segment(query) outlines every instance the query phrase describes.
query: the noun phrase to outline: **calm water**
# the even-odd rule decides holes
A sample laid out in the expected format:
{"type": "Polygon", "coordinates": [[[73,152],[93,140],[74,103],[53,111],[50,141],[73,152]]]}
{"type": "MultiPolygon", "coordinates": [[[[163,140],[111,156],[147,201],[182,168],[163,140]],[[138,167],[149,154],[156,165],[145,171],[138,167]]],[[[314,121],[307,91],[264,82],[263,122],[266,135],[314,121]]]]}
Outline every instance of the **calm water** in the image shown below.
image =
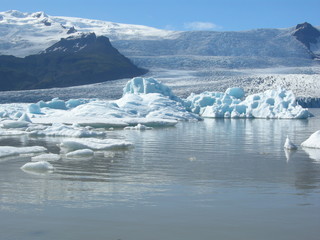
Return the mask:
{"type": "MultiPolygon", "coordinates": [[[[101,152],[91,159],[74,161],[63,159],[52,163],[56,169],[52,174],[36,175],[23,172],[20,168],[23,164],[31,160],[29,156],[0,160],[0,240],[57,239],[157,240],[188,240],[209,239],[226,240],[241,239],[318,240],[320,233],[320,151],[307,152],[301,148],[291,153],[286,153],[282,147],[288,134],[294,143],[299,144],[320,128],[320,110],[315,110],[316,117],[308,120],[234,120],[210,119],[196,123],[179,123],[176,127],[141,132],[120,130],[108,133],[111,138],[122,138],[133,142],[136,147],[123,151],[109,152],[101,152]]],[[[53,153],[60,152],[56,145],[61,139],[53,138],[0,137],[0,145],[26,146],[31,145],[44,145],[53,153]]]]}

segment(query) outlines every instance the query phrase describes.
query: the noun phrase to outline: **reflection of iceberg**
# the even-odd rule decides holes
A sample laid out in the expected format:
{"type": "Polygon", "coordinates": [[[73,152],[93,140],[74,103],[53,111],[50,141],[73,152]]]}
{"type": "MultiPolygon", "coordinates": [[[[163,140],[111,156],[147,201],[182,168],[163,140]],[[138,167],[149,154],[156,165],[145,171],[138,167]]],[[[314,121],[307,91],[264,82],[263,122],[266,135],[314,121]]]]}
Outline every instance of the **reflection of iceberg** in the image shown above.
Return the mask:
{"type": "Polygon", "coordinates": [[[290,161],[291,157],[295,154],[296,151],[292,151],[289,149],[285,148],[284,150],[287,161],[287,162],[290,161]]]}
{"type": "Polygon", "coordinates": [[[303,150],[308,154],[310,158],[316,161],[320,161],[320,149],[314,148],[310,148],[304,147],[303,150]]]}

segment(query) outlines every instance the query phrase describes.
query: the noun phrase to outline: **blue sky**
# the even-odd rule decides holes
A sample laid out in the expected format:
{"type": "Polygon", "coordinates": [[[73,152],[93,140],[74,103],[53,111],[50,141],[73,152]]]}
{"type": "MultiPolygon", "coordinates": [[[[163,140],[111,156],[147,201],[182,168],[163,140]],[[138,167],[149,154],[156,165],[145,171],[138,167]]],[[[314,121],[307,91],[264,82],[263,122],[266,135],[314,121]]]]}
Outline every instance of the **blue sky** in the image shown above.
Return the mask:
{"type": "Polygon", "coordinates": [[[320,26],[320,0],[210,0],[109,0],[16,0],[1,0],[0,11],[15,10],[26,12],[45,11],[48,15],[59,16],[69,16],[103,20],[114,22],[146,25],[162,29],[179,30],[203,30],[234,31],[261,28],[284,28],[293,26],[306,21],[316,26],[320,26]]]}

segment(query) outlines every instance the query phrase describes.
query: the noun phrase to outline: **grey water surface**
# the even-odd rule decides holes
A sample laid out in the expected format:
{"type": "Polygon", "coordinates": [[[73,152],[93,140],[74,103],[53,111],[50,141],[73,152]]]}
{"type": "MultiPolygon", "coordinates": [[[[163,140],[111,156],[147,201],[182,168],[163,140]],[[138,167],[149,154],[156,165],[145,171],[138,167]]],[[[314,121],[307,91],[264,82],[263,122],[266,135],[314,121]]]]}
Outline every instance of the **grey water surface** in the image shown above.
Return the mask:
{"type": "MultiPolygon", "coordinates": [[[[306,120],[224,119],[207,119],[201,122],[181,122],[176,127],[162,128],[145,131],[131,131],[117,130],[108,132],[108,137],[125,139],[134,143],[134,148],[123,150],[99,152],[92,158],[78,160],[62,159],[50,163],[56,168],[52,173],[42,174],[31,174],[20,169],[22,165],[30,160],[30,156],[13,157],[0,160],[0,240],[68,239],[147,240],[197,240],[201,239],[236,240],[299,240],[303,239],[318,240],[320,235],[320,150],[300,148],[296,151],[286,152],[283,147],[287,134],[297,146],[313,133],[320,129],[320,110],[314,109],[316,117],[306,120]]],[[[46,146],[51,153],[59,153],[60,149],[56,145],[62,140],[58,138],[31,138],[25,137],[0,137],[0,145],[22,146],[37,145],[46,146]]]]}

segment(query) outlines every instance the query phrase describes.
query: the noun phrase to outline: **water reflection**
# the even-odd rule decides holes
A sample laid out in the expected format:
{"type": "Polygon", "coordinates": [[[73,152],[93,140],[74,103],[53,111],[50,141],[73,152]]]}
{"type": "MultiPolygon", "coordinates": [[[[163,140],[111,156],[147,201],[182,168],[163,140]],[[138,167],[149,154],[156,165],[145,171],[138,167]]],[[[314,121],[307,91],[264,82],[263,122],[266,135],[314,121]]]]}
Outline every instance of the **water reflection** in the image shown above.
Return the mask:
{"type": "MultiPolygon", "coordinates": [[[[268,192],[271,185],[281,186],[281,191],[286,188],[291,194],[308,193],[314,189],[319,189],[319,183],[320,165],[312,160],[320,161],[320,151],[307,150],[285,151],[283,145],[287,135],[297,144],[301,143],[313,132],[320,128],[318,119],[304,120],[224,119],[207,119],[203,122],[179,123],[175,128],[157,129],[150,131],[124,131],[118,130],[109,134],[110,137],[126,139],[134,143],[135,147],[131,149],[122,151],[108,151],[96,152],[92,158],[86,158],[79,160],[65,158],[65,153],[61,153],[62,158],[57,161],[51,162],[55,169],[54,173],[37,175],[27,174],[19,169],[23,164],[30,161],[30,157],[22,157],[0,162],[0,183],[1,193],[0,202],[2,206],[23,204],[28,203],[37,205],[56,204],[68,207],[92,207],[121,204],[132,205],[138,204],[155,205],[160,204],[160,199],[164,197],[173,196],[177,198],[185,197],[196,200],[198,204],[212,204],[217,194],[225,189],[260,189],[254,191],[262,193],[268,192]],[[181,190],[187,188],[185,192],[181,190]]],[[[50,152],[60,154],[60,149],[56,146],[62,140],[58,138],[32,138],[16,136],[12,137],[0,138],[0,144],[18,146],[38,145],[47,147],[50,152]]]]}
{"type": "Polygon", "coordinates": [[[320,149],[310,148],[305,148],[304,146],[303,150],[308,154],[309,158],[313,159],[314,160],[319,162],[320,164],[320,149]]]}

